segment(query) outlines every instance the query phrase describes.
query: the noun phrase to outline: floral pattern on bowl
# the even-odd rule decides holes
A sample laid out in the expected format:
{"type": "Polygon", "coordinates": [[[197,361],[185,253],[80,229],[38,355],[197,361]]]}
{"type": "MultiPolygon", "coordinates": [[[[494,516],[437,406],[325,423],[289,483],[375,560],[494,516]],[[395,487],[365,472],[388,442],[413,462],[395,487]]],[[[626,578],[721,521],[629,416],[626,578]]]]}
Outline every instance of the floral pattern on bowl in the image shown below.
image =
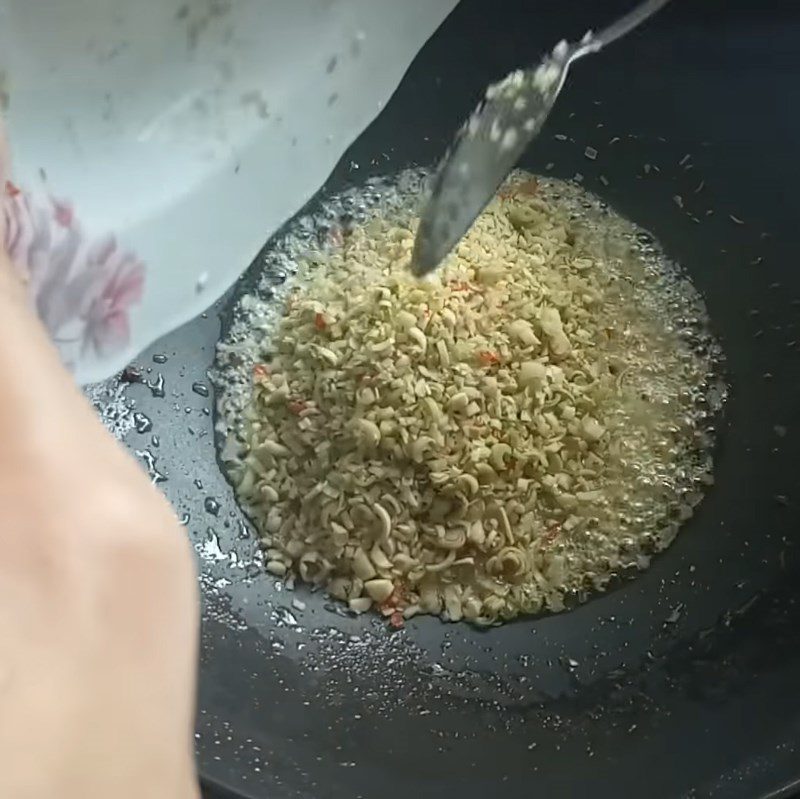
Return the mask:
{"type": "Polygon", "coordinates": [[[40,200],[6,179],[2,201],[4,224],[4,247],[21,279],[26,284],[31,302],[61,353],[65,363],[72,366],[91,348],[101,358],[127,347],[130,339],[130,307],[142,301],[145,279],[145,267],[133,254],[121,248],[113,234],[92,241],[84,234],[70,204],[53,199],[40,200]]]}

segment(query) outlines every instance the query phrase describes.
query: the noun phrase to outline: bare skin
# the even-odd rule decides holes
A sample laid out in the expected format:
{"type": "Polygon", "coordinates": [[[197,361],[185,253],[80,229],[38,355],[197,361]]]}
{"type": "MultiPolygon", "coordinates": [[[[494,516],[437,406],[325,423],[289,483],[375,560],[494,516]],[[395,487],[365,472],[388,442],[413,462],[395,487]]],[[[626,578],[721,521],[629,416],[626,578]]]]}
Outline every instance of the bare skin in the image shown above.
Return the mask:
{"type": "Polygon", "coordinates": [[[192,551],[172,509],[126,452],[108,435],[69,376],[25,300],[24,291],[0,249],[0,483],[0,772],[0,796],[21,799],[94,799],[195,799],[198,795],[192,744],[196,677],[199,600],[192,551]]]}

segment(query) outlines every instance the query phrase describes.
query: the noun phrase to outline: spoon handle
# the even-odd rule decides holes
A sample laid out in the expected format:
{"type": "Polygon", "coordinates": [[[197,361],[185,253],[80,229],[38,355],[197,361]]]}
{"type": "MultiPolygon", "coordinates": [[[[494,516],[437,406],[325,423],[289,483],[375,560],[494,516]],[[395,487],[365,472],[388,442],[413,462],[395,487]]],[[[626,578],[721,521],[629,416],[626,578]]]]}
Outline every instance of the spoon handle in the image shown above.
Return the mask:
{"type": "Polygon", "coordinates": [[[626,14],[591,37],[587,44],[594,45],[591,50],[596,51],[622,37],[642,23],[668,3],[670,0],[646,0],[626,14]]]}

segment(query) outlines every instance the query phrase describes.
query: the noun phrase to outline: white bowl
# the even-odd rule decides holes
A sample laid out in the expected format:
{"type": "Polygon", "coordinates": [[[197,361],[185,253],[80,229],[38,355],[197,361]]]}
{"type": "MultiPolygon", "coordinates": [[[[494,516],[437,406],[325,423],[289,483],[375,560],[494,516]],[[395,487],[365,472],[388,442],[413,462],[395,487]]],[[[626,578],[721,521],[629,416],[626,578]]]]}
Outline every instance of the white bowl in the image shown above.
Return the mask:
{"type": "Polygon", "coordinates": [[[201,312],[234,282],[269,236],[319,188],[347,146],[378,113],[419,49],[458,0],[173,0],[0,0],[0,108],[6,117],[14,171],[4,199],[12,257],[29,279],[33,301],[80,382],[92,382],[114,373],[157,337],[201,312]]]}

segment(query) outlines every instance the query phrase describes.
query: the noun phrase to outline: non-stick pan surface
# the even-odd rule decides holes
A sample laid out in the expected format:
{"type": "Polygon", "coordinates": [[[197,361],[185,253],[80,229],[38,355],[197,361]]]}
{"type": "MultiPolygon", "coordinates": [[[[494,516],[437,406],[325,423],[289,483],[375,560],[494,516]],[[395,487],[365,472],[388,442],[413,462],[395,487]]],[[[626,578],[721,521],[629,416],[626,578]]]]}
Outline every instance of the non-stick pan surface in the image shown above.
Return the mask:
{"type": "MultiPolygon", "coordinates": [[[[394,634],[373,619],[342,617],[321,593],[278,588],[259,568],[256,545],[215,462],[212,403],[206,375],[229,305],[223,304],[158,344],[139,361],[144,380],[126,389],[140,416],[126,443],[160,475],[199,549],[205,598],[201,684],[197,742],[202,776],[244,797],[405,799],[414,795],[484,799],[488,796],[771,796],[800,777],[800,552],[800,246],[800,105],[800,6],[782,1],[675,2],[638,33],[576,67],[549,123],[522,165],[565,178],[576,177],[659,238],[670,255],[684,265],[703,294],[724,349],[731,394],[719,432],[716,484],[672,547],[646,573],[568,613],[521,621],[484,632],[423,617],[394,634]],[[584,156],[587,145],[599,151],[595,161],[584,156]]],[[[487,83],[537,57],[563,37],[576,37],[629,8],[630,1],[463,0],[417,59],[391,103],[344,157],[323,193],[412,165],[433,163],[487,83]]]]}

